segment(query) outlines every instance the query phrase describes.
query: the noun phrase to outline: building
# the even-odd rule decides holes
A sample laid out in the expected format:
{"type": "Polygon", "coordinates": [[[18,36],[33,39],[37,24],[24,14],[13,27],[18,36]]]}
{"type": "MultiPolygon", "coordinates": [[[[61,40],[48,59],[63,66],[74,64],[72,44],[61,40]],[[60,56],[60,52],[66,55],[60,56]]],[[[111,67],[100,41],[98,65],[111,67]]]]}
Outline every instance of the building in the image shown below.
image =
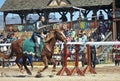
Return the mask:
{"type": "MultiPolygon", "coordinates": [[[[73,13],[77,11],[78,12],[82,13],[85,19],[87,16],[90,12],[90,11],[94,11],[93,12],[96,17],[98,11],[100,10],[104,10],[102,11],[106,12],[107,16],[110,16],[110,13],[113,13],[113,20],[114,20],[112,29],[113,31],[113,39],[120,38],[119,35],[120,35],[119,31],[120,26],[119,21],[119,4],[120,6],[119,0],[36,0],[38,1],[34,0],[6,0],[2,7],[1,7],[0,11],[4,13],[4,24],[6,25],[6,16],[10,13],[14,14],[18,14],[21,20],[21,24],[26,24],[27,20],[28,13],[29,14],[38,14],[39,16],[44,15],[46,17],[46,21],[48,18],[50,17],[48,17],[51,12],[57,12],[63,17],[61,18],[66,17],[66,14],[69,13],[70,15],[71,22],[74,16],[74,14],[73,13]]],[[[4,30],[5,29],[6,31],[9,27],[9,26],[5,26],[4,30]]],[[[67,20],[62,20],[65,21],[67,20]]]]}

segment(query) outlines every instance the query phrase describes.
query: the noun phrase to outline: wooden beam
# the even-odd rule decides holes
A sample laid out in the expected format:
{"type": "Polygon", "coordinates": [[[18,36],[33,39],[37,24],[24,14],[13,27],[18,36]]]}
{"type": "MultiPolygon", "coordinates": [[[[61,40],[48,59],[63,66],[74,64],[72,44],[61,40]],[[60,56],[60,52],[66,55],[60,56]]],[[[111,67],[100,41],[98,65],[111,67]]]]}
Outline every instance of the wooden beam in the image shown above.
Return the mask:
{"type": "Polygon", "coordinates": [[[8,14],[8,12],[3,12],[3,22],[4,30],[6,30],[6,17],[8,14]]]}
{"type": "Polygon", "coordinates": [[[90,11],[91,10],[85,10],[80,12],[84,15],[85,18],[87,18],[87,16],[90,11]]]}
{"type": "MultiPolygon", "coordinates": [[[[113,21],[113,29],[112,27],[113,31],[113,40],[116,40],[117,36],[116,25],[116,21],[113,21]]],[[[115,8],[116,10],[115,4],[115,0],[113,0],[113,6],[112,4],[113,8],[113,19],[115,19],[115,8]]]]}

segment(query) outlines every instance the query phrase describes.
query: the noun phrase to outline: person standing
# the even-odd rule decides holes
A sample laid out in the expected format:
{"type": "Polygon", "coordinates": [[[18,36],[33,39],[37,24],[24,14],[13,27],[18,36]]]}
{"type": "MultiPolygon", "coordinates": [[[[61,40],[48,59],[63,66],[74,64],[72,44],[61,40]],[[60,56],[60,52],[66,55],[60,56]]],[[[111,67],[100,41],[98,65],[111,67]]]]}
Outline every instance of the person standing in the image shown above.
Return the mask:
{"type": "MultiPolygon", "coordinates": [[[[91,47],[91,63],[93,64],[91,64],[94,69],[95,69],[96,64],[97,60],[96,52],[96,48],[95,45],[91,45],[90,49],[91,47]]],[[[92,38],[89,40],[92,42],[94,42],[94,39],[92,38]]]]}
{"type": "Polygon", "coordinates": [[[103,11],[100,11],[99,16],[99,20],[103,21],[104,20],[104,16],[102,12],[103,11]]]}

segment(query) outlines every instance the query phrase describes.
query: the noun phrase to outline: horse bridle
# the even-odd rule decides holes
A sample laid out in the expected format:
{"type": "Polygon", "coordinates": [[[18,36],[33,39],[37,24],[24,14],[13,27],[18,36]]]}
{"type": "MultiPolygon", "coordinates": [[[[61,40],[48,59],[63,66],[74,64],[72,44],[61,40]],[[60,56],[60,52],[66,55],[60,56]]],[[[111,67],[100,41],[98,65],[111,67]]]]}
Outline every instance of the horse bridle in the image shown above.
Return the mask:
{"type": "MultiPolygon", "coordinates": [[[[46,45],[45,48],[45,49],[51,53],[52,54],[53,54],[51,48],[50,47],[46,45]],[[50,48],[50,49],[49,50],[49,48],[50,48]]],[[[56,32],[54,32],[55,38],[54,36],[54,40],[58,40],[56,39],[57,35],[56,32]]],[[[50,42],[49,41],[47,42],[46,43],[46,44],[50,42]]],[[[53,38],[52,37],[52,39],[53,39],[53,38]]]]}

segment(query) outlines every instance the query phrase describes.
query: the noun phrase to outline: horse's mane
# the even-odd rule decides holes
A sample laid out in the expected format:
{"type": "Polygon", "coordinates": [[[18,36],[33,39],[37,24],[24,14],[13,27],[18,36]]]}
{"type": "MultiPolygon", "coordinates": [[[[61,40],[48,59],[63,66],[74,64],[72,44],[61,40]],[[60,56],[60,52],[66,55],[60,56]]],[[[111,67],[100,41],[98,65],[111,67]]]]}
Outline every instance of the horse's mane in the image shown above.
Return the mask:
{"type": "Polygon", "coordinates": [[[61,30],[56,29],[51,31],[50,32],[47,36],[46,35],[45,42],[46,42],[50,41],[55,35],[54,36],[55,33],[53,32],[58,31],[59,32],[61,30]]]}

